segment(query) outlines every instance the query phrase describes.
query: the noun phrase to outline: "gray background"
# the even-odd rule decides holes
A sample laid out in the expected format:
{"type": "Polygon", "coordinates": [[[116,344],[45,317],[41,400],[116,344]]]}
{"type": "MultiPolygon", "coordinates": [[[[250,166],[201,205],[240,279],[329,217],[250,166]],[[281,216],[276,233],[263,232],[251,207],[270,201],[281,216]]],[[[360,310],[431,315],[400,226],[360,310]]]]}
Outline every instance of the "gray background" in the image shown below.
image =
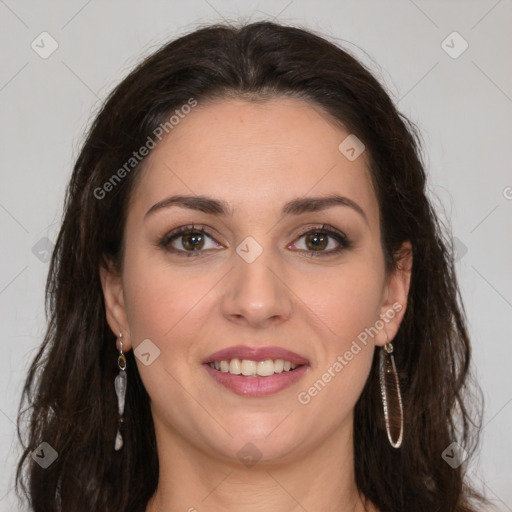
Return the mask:
{"type": "Polygon", "coordinates": [[[430,177],[430,194],[446,222],[452,226],[459,259],[457,265],[473,342],[475,371],[483,388],[486,404],[481,452],[470,469],[473,479],[501,511],[512,510],[511,428],[512,406],[510,325],[512,317],[511,229],[512,225],[512,145],[510,139],[512,132],[512,0],[436,1],[314,1],[291,0],[253,1],[197,0],[182,2],[80,0],[61,2],[0,0],[1,73],[0,77],[1,137],[0,227],[2,264],[0,271],[1,350],[0,365],[0,511],[21,510],[12,493],[13,470],[19,450],[15,435],[15,422],[23,378],[45,331],[43,295],[49,244],[55,240],[61,217],[64,189],[85,130],[108,92],[140,59],[171,38],[212,21],[271,19],[309,27],[339,42],[371,68],[397,102],[401,111],[418,124],[424,140],[424,151],[430,177]],[[51,39],[39,35],[46,30],[56,42],[58,49],[44,60],[39,54],[51,50],[51,39]],[[460,56],[466,40],[469,46],[460,56]]]}

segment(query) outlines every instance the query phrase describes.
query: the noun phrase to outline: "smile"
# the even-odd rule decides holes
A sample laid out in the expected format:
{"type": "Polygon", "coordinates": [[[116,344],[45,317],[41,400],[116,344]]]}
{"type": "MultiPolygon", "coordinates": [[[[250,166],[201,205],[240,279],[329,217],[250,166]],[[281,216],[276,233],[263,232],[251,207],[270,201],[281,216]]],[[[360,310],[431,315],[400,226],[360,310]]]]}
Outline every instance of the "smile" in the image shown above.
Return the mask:
{"type": "Polygon", "coordinates": [[[224,359],[219,362],[210,362],[208,366],[224,373],[229,373],[233,375],[241,375],[249,377],[254,376],[266,377],[295,370],[299,365],[289,362],[291,361],[280,359],[268,359],[261,361],[253,361],[255,360],[232,358],[234,359],[228,360],[224,359]]]}
{"type": "Polygon", "coordinates": [[[291,386],[304,376],[310,367],[309,360],[305,357],[283,347],[273,346],[252,346],[247,344],[228,347],[212,354],[202,361],[202,365],[215,382],[224,388],[236,394],[244,396],[261,397],[275,394],[291,386]]]}

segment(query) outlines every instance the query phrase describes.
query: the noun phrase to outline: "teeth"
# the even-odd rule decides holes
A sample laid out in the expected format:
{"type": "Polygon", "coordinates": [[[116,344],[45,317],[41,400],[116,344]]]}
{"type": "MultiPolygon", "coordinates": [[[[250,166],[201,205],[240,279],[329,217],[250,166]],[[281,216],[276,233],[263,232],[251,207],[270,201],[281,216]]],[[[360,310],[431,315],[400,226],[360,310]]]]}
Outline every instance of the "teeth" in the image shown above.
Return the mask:
{"type": "Polygon", "coordinates": [[[235,359],[218,361],[209,363],[209,366],[224,373],[228,372],[235,375],[254,376],[270,376],[276,373],[281,373],[293,370],[299,366],[283,359],[277,359],[275,360],[269,359],[262,361],[255,361],[251,360],[234,358],[235,359]]]}
{"type": "Polygon", "coordinates": [[[229,366],[229,373],[236,375],[241,374],[241,362],[240,360],[235,358],[230,361],[229,366]]]}
{"type": "Polygon", "coordinates": [[[274,359],[274,371],[275,373],[279,373],[283,372],[284,368],[284,360],[280,359],[276,359],[275,361],[274,359]]]}
{"type": "Polygon", "coordinates": [[[242,375],[246,376],[255,375],[256,373],[257,364],[255,361],[247,360],[242,360],[241,366],[242,368],[242,375]]]}
{"type": "Polygon", "coordinates": [[[269,376],[274,374],[274,361],[270,359],[258,362],[257,365],[256,371],[257,375],[262,376],[269,376]]]}

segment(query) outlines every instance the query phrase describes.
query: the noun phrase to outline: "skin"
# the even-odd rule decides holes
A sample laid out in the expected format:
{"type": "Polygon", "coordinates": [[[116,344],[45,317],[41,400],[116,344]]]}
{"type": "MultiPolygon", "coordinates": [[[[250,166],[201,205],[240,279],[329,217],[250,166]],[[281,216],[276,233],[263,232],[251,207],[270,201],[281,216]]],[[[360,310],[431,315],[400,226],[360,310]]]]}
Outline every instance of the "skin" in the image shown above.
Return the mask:
{"type": "MultiPolygon", "coordinates": [[[[161,353],[148,367],[137,360],[138,369],[149,394],[157,438],[160,473],[158,489],[148,505],[147,512],[236,510],[240,512],[324,510],[365,511],[354,481],[353,410],[369,374],[374,350],[394,338],[403,317],[410,280],[410,244],[404,244],[404,264],[395,273],[386,273],[380,239],[378,202],[371,182],[365,153],[351,162],[337,148],[349,133],[333,123],[319,107],[298,99],[278,98],[257,102],[229,98],[197,105],[150,154],[130,201],[125,231],[125,254],[121,272],[100,269],[109,325],[115,334],[122,332],[125,353],[149,338],[161,353]],[[200,364],[211,353],[240,343],[256,346],[276,345],[297,352],[309,360],[310,368],[300,381],[275,395],[260,398],[239,396],[217,384],[200,364]],[[359,334],[391,310],[394,303],[404,306],[378,332],[328,384],[305,405],[298,401],[298,392],[307,391],[350,346],[359,334]],[[197,257],[183,258],[157,245],[170,230],[191,224],[206,228],[212,238],[205,237],[202,252],[197,257]],[[222,217],[175,206],[144,216],[154,204],[174,194],[203,195],[227,201],[234,214],[222,217]],[[336,206],[317,212],[280,217],[282,204],[295,198],[324,196],[335,193],[349,198],[362,208],[364,216],[348,206],[336,206]],[[309,258],[314,248],[300,230],[319,228],[325,223],[345,233],[352,243],[338,254],[309,258]],[[246,263],[235,250],[247,236],[252,236],[264,250],[253,263],[246,263]],[[242,464],[237,453],[250,442],[262,458],[250,467],[242,464]]],[[[331,237],[324,252],[339,246],[331,237]]],[[[172,244],[184,251],[181,237],[172,244]]]]}

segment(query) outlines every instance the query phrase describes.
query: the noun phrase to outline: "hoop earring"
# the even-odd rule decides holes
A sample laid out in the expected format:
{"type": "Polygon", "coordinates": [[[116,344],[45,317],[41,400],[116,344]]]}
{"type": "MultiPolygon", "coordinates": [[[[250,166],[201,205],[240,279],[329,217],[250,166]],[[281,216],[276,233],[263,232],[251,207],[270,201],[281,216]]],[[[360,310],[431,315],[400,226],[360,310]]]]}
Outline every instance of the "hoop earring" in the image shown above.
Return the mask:
{"type": "Polygon", "coordinates": [[[119,418],[118,421],[118,428],[115,440],[115,444],[114,447],[115,451],[119,451],[123,445],[123,440],[121,432],[125,403],[125,399],[127,386],[126,363],[126,359],[123,352],[122,333],[119,333],[119,342],[120,348],[117,363],[119,368],[119,372],[114,381],[114,385],[117,397],[119,418]]]}
{"type": "MultiPolygon", "coordinates": [[[[387,435],[390,443],[393,448],[398,448],[401,446],[403,437],[403,409],[398,377],[393,354],[393,345],[388,341],[381,349],[379,355],[379,368],[380,384],[383,407],[386,426],[387,435]],[[388,403],[391,399],[394,405],[398,404],[399,412],[399,433],[396,441],[392,438],[390,423],[390,413],[388,403]],[[395,387],[393,395],[389,394],[388,385],[395,387]]],[[[396,415],[392,415],[395,433],[397,425],[396,415]]]]}

